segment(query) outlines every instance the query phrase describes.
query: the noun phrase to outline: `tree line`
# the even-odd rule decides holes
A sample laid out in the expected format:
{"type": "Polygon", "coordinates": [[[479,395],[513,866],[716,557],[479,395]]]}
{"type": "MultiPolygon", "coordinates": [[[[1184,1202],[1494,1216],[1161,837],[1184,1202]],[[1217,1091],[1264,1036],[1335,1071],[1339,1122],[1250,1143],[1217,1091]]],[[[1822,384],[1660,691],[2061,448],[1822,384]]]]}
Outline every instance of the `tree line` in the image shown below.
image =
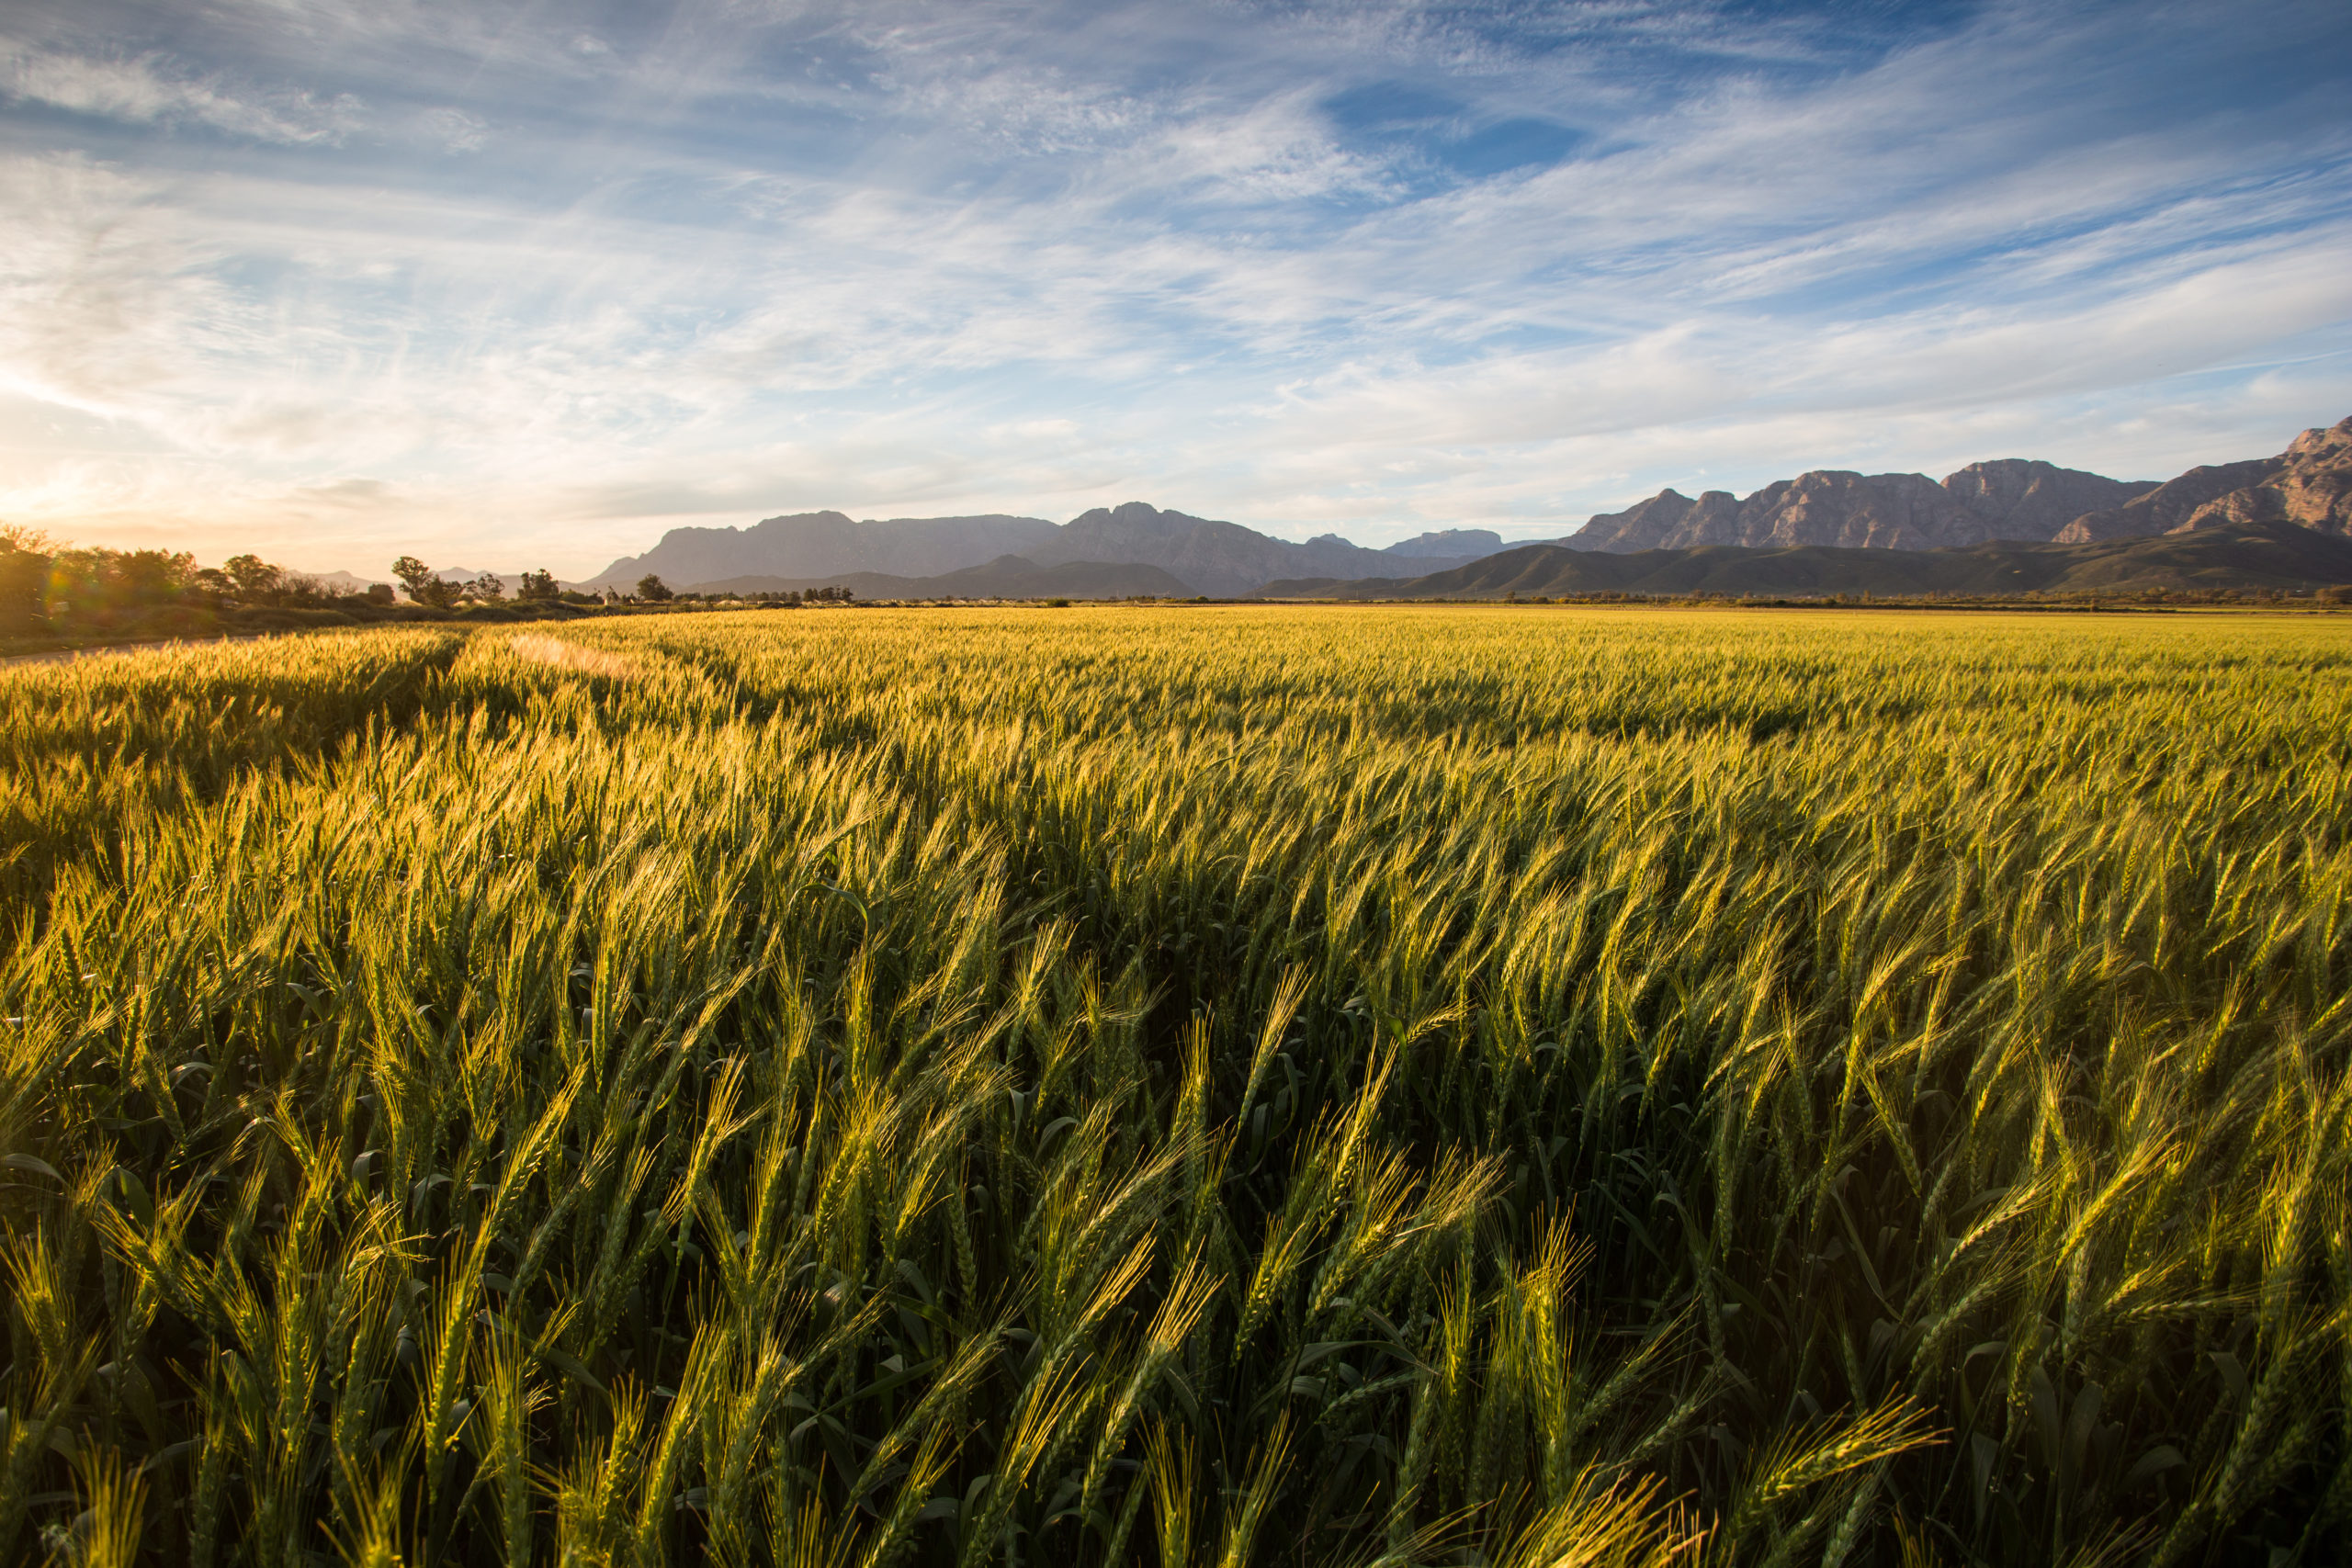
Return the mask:
{"type": "MultiPolygon", "coordinates": [[[[494,573],[481,572],[470,581],[459,581],[442,578],[415,556],[402,555],[392,565],[392,571],[411,602],[435,608],[449,608],[467,599],[493,604],[505,598],[504,581],[494,573]]],[[[602,603],[600,595],[564,592],[548,570],[537,570],[522,572],[514,597],[521,603],[554,603],[567,598],[579,603],[602,603]]]]}
{"type": "Polygon", "coordinates": [[[569,590],[548,570],[525,570],[512,588],[496,573],[481,572],[469,580],[447,580],[414,555],[401,555],[390,566],[394,581],[348,589],[243,552],[214,567],[198,567],[191,551],[74,547],[23,525],[0,523],[0,635],[199,635],[227,624],[270,626],[361,621],[416,614],[564,615],[621,605],[691,604],[746,601],[766,606],[851,603],[853,591],[838,586],[744,595],[714,595],[671,589],[657,573],[641,576],[631,592],[569,590]]]}

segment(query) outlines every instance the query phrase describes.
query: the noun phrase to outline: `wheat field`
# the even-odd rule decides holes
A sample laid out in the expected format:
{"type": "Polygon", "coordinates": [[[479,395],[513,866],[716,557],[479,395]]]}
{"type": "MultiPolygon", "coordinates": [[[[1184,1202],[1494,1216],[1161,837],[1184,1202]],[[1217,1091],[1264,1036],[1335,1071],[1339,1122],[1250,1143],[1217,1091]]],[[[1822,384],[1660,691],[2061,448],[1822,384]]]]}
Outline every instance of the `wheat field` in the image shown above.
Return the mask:
{"type": "Polygon", "coordinates": [[[379,629],[0,673],[0,1258],[9,1345],[0,1399],[0,1562],[247,1564],[1322,1565],[2323,1563],[2352,1551],[2352,625],[2320,619],[1113,607],[680,615],[532,630],[379,629]]]}

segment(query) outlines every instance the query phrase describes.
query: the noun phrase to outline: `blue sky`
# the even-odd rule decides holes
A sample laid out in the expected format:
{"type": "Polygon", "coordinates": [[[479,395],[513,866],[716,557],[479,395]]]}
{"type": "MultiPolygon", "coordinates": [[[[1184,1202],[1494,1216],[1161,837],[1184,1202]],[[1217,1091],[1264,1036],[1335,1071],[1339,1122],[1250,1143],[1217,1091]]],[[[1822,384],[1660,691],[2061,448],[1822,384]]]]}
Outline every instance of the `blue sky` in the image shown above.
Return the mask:
{"type": "Polygon", "coordinates": [[[2352,7],[2338,0],[2178,4],[1249,4],[423,3],[419,0],[14,0],[0,15],[0,516],[90,542],[183,544],[209,560],[245,547],[310,570],[379,570],[392,554],[582,574],[674,526],[833,506],[862,517],[1002,511],[1057,517],[1135,498],[1298,536],[1334,529],[1372,544],[1447,525],[1548,537],[1663,487],[1747,489],[1812,466],[1943,472],[1976,458],[2028,455],[2132,478],[2279,450],[2297,429],[2352,414],[2352,7]]]}

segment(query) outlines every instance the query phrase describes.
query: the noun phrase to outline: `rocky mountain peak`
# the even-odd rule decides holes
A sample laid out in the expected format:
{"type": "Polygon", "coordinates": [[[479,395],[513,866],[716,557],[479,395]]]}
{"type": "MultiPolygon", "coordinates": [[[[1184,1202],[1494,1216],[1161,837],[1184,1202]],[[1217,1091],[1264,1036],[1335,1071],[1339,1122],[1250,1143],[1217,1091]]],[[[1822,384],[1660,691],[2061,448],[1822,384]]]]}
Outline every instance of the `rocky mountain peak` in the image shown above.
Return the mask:
{"type": "Polygon", "coordinates": [[[2060,542],[2077,543],[2149,534],[2176,533],[2260,523],[2286,523],[2335,535],[2352,535],[2352,418],[2332,426],[2305,430],[2278,457],[2194,468],[2124,506],[2078,517],[2057,536],[2060,542]]]}
{"type": "Polygon", "coordinates": [[[1984,523],[1931,479],[1917,474],[1865,475],[1852,470],[1814,470],[1770,484],[1742,500],[1724,491],[1708,491],[1694,502],[1670,488],[1621,513],[1595,517],[1569,541],[1574,547],[1622,553],[1650,549],[1721,546],[1755,547],[1801,545],[1915,548],[1977,542],[1987,536],[1984,523]]]}
{"type": "Polygon", "coordinates": [[[1127,530],[1154,530],[1165,525],[1189,524],[1197,520],[1174,512],[1164,512],[1144,502],[1127,502],[1115,506],[1092,508],[1073,519],[1066,526],[1072,528],[1102,527],[1107,525],[1127,530]]]}
{"type": "Polygon", "coordinates": [[[1922,549],[1970,546],[1998,538],[2047,540],[2084,512],[2116,506],[2154,488],[2154,481],[2120,481],[2038,460],[2007,458],[1973,464],[1938,482],[1917,473],[1865,474],[1852,470],[1813,470],[1767,485],[1742,500],[1724,491],[1707,491],[1694,502],[1670,488],[1621,513],[1598,515],[1566,542],[1576,547],[1617,552],[1714,545],[1749,547],[1814,546],[1922,549]]]}
{"type": "Polygon", "coordinates": [[[2333,426],[2313,427],[2303,432],[2291,443],[2285,456],[2291,461],[2341,462],[2352,449],[2352,418],[2347,418],[2333,426]]]}
{"type": "Polygon", "coordinates": [[[1995,536],[2046,541],[2083,513],[2123,505],[2157,487],[2154,480],[2117,480],[2089,472],[2061,468],[2046,461],[2010,458],[1972,464],[1946,477],[1941,485],[1953,498],[1993,528],[1995,536]]]}

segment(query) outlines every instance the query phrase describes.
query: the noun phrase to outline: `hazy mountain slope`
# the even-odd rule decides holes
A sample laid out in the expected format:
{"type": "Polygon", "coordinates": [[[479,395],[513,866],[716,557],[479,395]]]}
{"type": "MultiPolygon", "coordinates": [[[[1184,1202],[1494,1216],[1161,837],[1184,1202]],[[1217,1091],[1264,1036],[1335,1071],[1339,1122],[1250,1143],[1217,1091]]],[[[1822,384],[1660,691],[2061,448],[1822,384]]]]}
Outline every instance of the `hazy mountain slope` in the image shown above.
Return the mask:
{"type": "MultiPolygon", "coordinates": [[[[344,592],[363,592],[373,584],[393,585],[398,580],[389,570],[376,576],[363,576],[341,570],[321,572],[294,571],[294,575],[308,578],[326,587],[344,592]]],[[[433,575],[442,581],[458,584],[471,583],[484,574],[482,570],[456,567],[434,569],[433,575]]],[[[520,577],[520,570],[509,569],[499,574],[510,592],[514,590],[520,577]]]]}
{"type": "Polygon", "coordinates": [[[855,571],[926,577],[985,563],[1003,555],[1028,553],[1055,535],[1056,525],[1042,519],[997,514],[958,517],[854,521],[836,510],[767,518],[747,528],[673,528],[645,555],[621,558],[588,581],[592,584],[627,587],[650,571],[673,586],[747,576],[772,576],[797,580],[835,580],[855,571]]]}
{"type": "Polygon", "coordinates": [[[1394,557],[1452,558],[1458,561],[1478,558],[1504,548],[1503,537],[1491,530],[1456,528],[1426,532],[1414,537],[1384,547],[1379,553],[1394,557]]]}
{"type": "MultiPolygon", "coordinates": [[[[1277,539],[1240,525],[1131,502],[1117,507],[1093,509],[1066,525],[1007,515],[856,522],[833,511],[770,518],[745,529],[693,527],[670,530],[648,553],[617,560],[588,581],[627,589],[650,571],[674,587],[758,579],[800,585],[843,582],[858,573],[924,580],[1016,555],[1039,569],[1082,561],[1155,567],[1173,575],[1184,593],[1240,594],[1272,578],[1310,574],[1357,577],[1394,569],[1396,558],[1329,535],[1302,544],[1277,539]]],[[[1427,569],[1460,564],[1485,552],[1483,539],[1500,546],[1498,536],[1472,530],[1468,547],[1429,558],[1427,569]]]]}
{"type": "Polygon", "coordinates": [[[1311,575],[1354,577],[1394,569],[1396,558],[1329,535],[1302,543],[1278,539],[1232,523],[1204,519],[1136,502],[1091,510],[1065,525],[1046,547],[1024,552],[1042,564],[1073,560],[1148,563],[1171,572],[1200,592],[1225,597],[1250,592],[1272,578],[1311,575]]]}
{"type": "Polygon", "coordinates": [[[379,578],[366,578],[340,569],[331,571],[310,573],[297,573],[339,592],[362,592],[376,582],[391,583],[394,580],[389,572],[379,578]]]}
{"type": "Polygon", "coordinates": [[[808,579],[747,576],[684,585],[698,592],[742,594],[799,591],[842,585],[862,599],[1017,598],[1190,597],[1194,591],[1174,576],[1149,564],[1079,561],[1044,567],[1026,558],[1008,555],[978,566],[922,577],[862,572],[808,579]]]}
{"type": "Polygon", "coordinates": [[[2258,523],[2186,533],[2075,545],[2006,542],[1933,551],[1807,545],[1773,548],[1720,546],[1625,553],[1574,550],[1548,544],[1507,551],[1464,567],[1408,579],[1270,582],[1265,596],[1350,599],[1487,598],[1616,592],[1650,594],[1713,593],[1800,596],[1865,592],[1888,595],[2210,588],[2304,589],[2352,581],[2352,540],[2287,524],[2258,523]]]}

